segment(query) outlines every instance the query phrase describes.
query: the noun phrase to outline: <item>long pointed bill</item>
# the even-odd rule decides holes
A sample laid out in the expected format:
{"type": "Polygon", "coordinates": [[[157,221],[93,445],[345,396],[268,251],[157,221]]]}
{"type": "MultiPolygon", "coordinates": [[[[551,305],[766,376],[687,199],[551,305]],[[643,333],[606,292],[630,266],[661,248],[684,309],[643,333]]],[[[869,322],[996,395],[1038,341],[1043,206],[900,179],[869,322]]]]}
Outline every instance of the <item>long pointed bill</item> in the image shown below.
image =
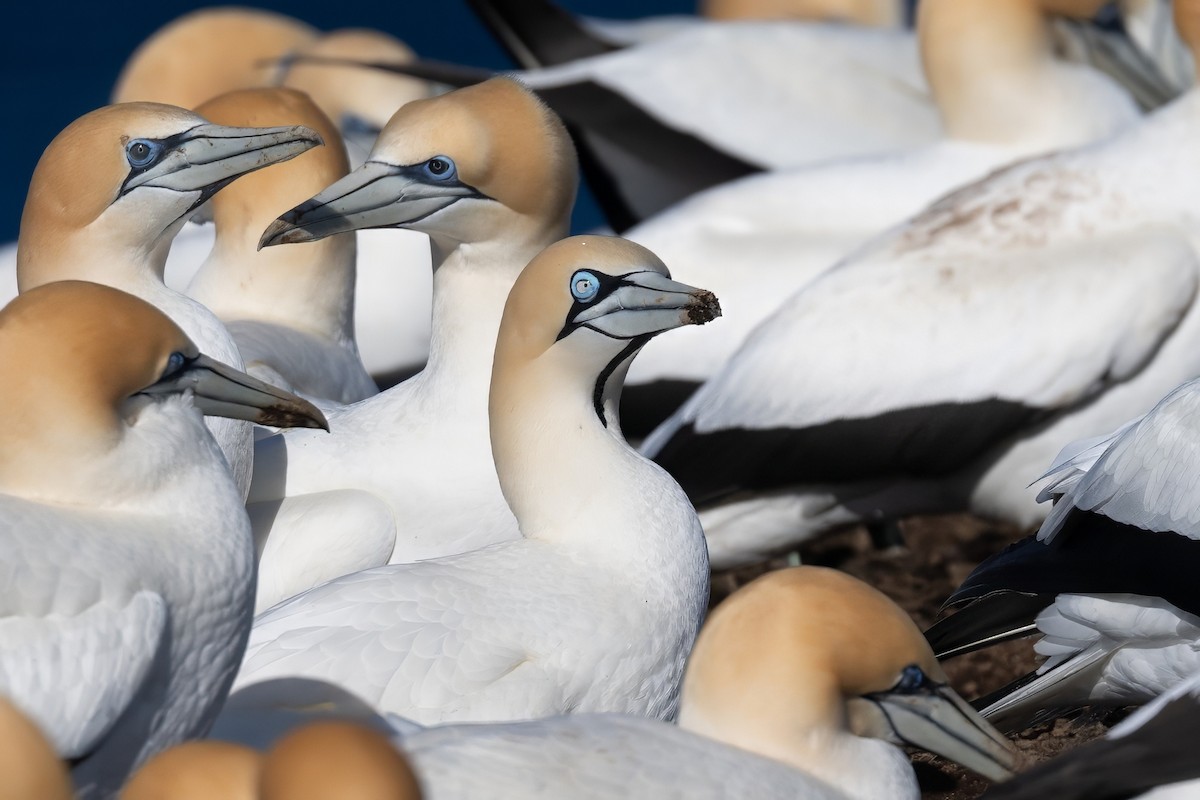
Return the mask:
{"type": "Polygon", "coordinates": [[[189,361],[178,373],[143,390],[143,394],[159,394],[174,393],[189,389],[193,391],[195,405],[203,414],[245,420],[276,427],[300,427],[330,429],[322,411],[309,402],[203,355],[189,361]]]}
{"type": "Polygon", "coordinates": [[[949,759],[994,781],[1002,781],[1012,776],[1016,761],[1016,754],[1008,740],[948,686],[932,683],[917,693],[874,693],[862,697],[877,707],[880,713],[876,720],[877,730],[869,730],[870,734],[889,741],[926,750],[949,759]]]}
{"type": "Polygon", "coordinates": [[[406,226],[420,221],[464,198],[490,199],[474,188],[455,179],[434,181],[424,176],[420,165],[395,165],[380,161],[367,161],[363,165],[315,196],[285,213],[267,228],[260,240],[259,247],[311,241],[354,230],[406,226]]]}
{"type": "Polygon", "coordinates": [[[594,305],[583,310],[574,317],[559,338],[578,327],[586,327],[613,338],[628,339],[654,335],[683,325],[708,323],[721,315],[720,303],[713,293],[671,280],[657,272],[647,271],[623,275],[620,286],[594,305]]]}
{"type": "Polygon", "coordinates": [[[201,202],[239,176],[276,163],[286,161],[324,142],[316,131],[300,125],[265,128],[242,128],[203,124],[163,141],[169,152],[146,169],[131,173],[122,188],[122,194],[140,186],[159,187],[181,192],[202,192],[201,202]]]}

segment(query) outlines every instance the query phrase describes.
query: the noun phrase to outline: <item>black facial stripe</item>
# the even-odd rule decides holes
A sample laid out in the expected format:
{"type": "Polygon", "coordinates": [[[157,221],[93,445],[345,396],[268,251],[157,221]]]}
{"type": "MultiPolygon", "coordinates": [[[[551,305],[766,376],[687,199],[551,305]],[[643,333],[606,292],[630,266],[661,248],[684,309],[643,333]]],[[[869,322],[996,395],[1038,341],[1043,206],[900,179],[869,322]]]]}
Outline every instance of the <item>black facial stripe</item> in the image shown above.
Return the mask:
{"type": "Polygon", "coordinates": [[[607,381],[623,361],[631,357],[653,337],[646,335],[633,338],[628,345],[619,352],[605,367],[598,376],[594,389],[593,402],[595,412],[604,427],[608,427],[607,421],[604,414],[603,401],[604,388],[607,381]]]}
{"type": "Polygon", "coordinates": [[[193,138],[192,133],[201,126],[197,125],[179,133],[160,139],[144,139],[148,141],[153,142],[159,145],[158,156],[139,168],[131,165],[130,171],[120,188],[118,198],[127,193],[129,182],[155,166],[168,154],[181,144],[193,138]]]}
{"type": "MultiPolygon", "coordinates": [[[[894,735],[905,745],[919,749],[926,749],[924,746],[911,741],[903,736],[893,718],[892,709],[883,701],[887,693],[872,693],[862,697],[874,704],[884,716],[894,735]]],[[[948,736],[988,759],[995,760],[992,756],[980,747],[949,729],[930,717],[926,717],[907,707],[896,708],[897,713],[901,711],[921,717],[948,736]]],[[[909,694],[921,694],[936,695],[950,705],[958,715],[967,721],[973,727],[978,728],[976,722],[965,714],[958,704],[941,694],[946,686],[930,681],[926,690],[909,694]]]]}

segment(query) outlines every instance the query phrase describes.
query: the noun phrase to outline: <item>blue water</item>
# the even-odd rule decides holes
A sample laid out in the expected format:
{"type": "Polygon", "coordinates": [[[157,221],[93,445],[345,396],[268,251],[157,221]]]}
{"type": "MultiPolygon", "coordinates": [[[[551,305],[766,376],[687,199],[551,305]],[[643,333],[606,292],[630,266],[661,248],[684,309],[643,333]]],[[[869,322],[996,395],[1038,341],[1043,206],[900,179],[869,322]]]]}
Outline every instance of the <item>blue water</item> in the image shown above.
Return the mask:
{"type": "MultiPolygon", "coordinates": [[[[170,20],[204,4],[162,0],[150,3],[14,3],[6,10],[4,24],[0,26],[0,92],[8,109],[0,119],[0,186],[0,242],[15,239],[29,179],[43,149],[56,134],[78,116],[105,104],[122,64],[140,42],[170,20]]],[[[260,2],[251,4],[296,16],[322,29],[345,27],[372,27],[386,31],[409,43],[422,56],[500,69],[513,66],[461,0],[428,0],[424,2],[345,0],[325,3],[293,0],[289,2],[260,2]]],[[[694,6],[693,0],[563,0],[562,5],[580,14],[631,17],[654,13],[688,13],[694,6]]],[[[583,197],[575,228],[584,229],[600,221],[593,204],[583,197]]]]}

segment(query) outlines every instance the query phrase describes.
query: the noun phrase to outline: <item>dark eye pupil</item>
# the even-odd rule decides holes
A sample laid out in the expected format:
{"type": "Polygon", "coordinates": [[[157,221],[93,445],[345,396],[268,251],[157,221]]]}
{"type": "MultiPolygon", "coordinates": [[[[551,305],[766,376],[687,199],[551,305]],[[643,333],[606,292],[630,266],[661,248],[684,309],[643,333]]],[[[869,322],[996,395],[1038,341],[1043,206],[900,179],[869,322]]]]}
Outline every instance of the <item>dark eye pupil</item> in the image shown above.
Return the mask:
{"type": "Polygon", "coordinates": [[[135,143],[131,149],[131,154],[137,159],[143,159],[149,154],[149,147],[143,143],[135,143]]]}
{"type": "Polygon", "coordinates": [[[434,159],[429,162],[429,169],[435,174],[441,174],[447,171],[449,165],[444,160],[438,159],[434,159]]]}

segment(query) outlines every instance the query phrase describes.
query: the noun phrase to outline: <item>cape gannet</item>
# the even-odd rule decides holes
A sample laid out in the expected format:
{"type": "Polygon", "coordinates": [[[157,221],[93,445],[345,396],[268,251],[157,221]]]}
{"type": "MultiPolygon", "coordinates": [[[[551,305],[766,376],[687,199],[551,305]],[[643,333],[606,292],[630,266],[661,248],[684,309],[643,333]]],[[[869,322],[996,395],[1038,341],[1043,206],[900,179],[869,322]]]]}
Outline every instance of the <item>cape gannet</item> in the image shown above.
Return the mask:
{"type": "MultiPolygon", "coordinates": [[[[316,132],[301,126],[266,128],[233,128],[212,124],[196,114],[171,106],[149,103],[128,103],[101,108],[77,119],[50,143],[34,171],[22,216],[17,256],[18,286],[21,292],[58,280],[77,279],[106,284],[143,298],[167,314],[211,357],[239,369],[242,363],[235,343],[218,318],[202,305],[165,286],[163,280],[166,257],[172,240],[189,216],[217,191],[241,175],[299,155],[322,141],[316,132]]],[[[210,426],[244,495],[249,489],[253,454],[251,426],[245,422],[220,420],[210,426]]]]}
{"type": "Polygon", "coordinates": [[[72,776],[82,798],[111,796],[131,769],[155,751],[203,732],[213,720],[234,676],[252,619],[253,547],[242,501],[199,412],[277,425],[325,425],[321,412],[307,402],[255,380],[200,353],[180,328],[146,302],[103,285],[63,280],[27,291],[0,311],[0,404],[7,420],[0,439],[0,513],[0,690],[43,729],[60,756],[73,762],[72,776]]]}
{"type": "Polygon", "coordinates": [[[918,31],[924,69],[941,115],[944,132],[942,140],[905,153],[829,162],[815,167],[777,171],[725,184],[694,196],[624,233],[672,263],[678,275],[696,284],[713,287],[730,310],[730,325],[696,330],[651,344],[630,372],[625,398],[627,431],[643,438],[725,363],[753,328],[778,309],[780,299],[798,290],[865,241],[914,214],[941,195],[1004,164],[1034,155],[1109,137],[1141,116],[1126,92],[1093,69],[1056,60],[1051,49],[1050,24],[1054,13],[1090,17],[1104,4],[1102,0],[1059,1],[1011,0],[978,6],[949,0],[923,0],[918,11],[918,31]]]}
{"type": "Polygon", "coordinates": [[[1060,800],[1095,800],[1136,797],[1142,800],[1194,800],[1200,790],[1200,765],[1195,756],[1195,743],[1200,733],[1200,673],[1158,697],[1111,729],[1103,739],[1092,741],[1037,765],[1005,784],[990,788],[982,797],[986,800],[1040,800],[1045,797],[1060,800]]]}
{"type": "Polygon", "coordinates": [[[947,602],[963,609],[932,627],[927,636],[940,655],[951,655],[1033,632],[1043,634],[1033,649],[1048,658],[1035,674],[994,694],[984,713],[1005,727],[1022,727],[1046,710],[1094,704],[1119,706],[1145,702],[1200,670],[1200,605],[1192,578],[1200,553],[1200,499],[1194,492],[1194,476],[1200,468],[1200,429],[1193,419],[1200,410],[1200,382],[1192,381],[1171,392],[1153,410],[1106,441],[1107,446],[1086,472],[1076,471],[1067,484],[1055,486],[1061,497],[1037,533],[981,564],[947,602]]]}
{"type": "MultiPolygon", "coordinates": [[[[577,181],[575,157],[563,125],[531,93],[509,79],[496,80],[403,107],[386,127],[370,159],[361,168],[286,214],[263,235],[264,244],[307,241],[358,228],[402,226],[430,234],[434,251],[433,336],[429,365],[417,376],[373,398],[331,412],[333,438],[278,436],[258,442],[260,468],[251,497],[257,533],[270,528],[260,567],[259,610],[336,576],[375,566],[463,552],[519,535],[494,473],[488,438],[487,395],[496,333],[508,292],[524,265],[547,245],[565,236],[577,181]]],[[[394,270],[412,269],[414,265],[394,264],[394,270]]]]}
{"type": "Polygon", "coordinates": [[[58,757],[50,743],[35,724],[9,701],[0,696],[0,754],[0,772],[4,777],[0,790],[0,800],[73,800],[74,794],[66,767],[58,757]]]}
{"type": "MultiPolygon", "coordinates": [[[[947,196],[905,224],[879,237],[804,287],[755,330],[726,366],[645,442],[644,450],[675,474],[701,511],[714,564],[727,565],[757,558],[839,524],[926,511],[965,509],[1029,526],[1044,516],[1027,484],[1066,442],[1111,429],[1153,406],[1166,392],[1200,372],[1197,237],[1192,184],[1177,177],[1200,169],[1189,139],[1200,118],[1200,93],[1193,91],[1104,143],[1017,164],[947,196]]],[[[1180,2],[1177,14],[1200,11],[1180,2]]]]}
{"type": "Polygon", "coordinates": [[[444,726],[400,735],[400,741],[420,775],[430,799],[467,797],[524,798],[708,798],[915,799],[921,796],[907,757],[896,744],[935,751],[996,781],[1009,777],[1016,758],[1010,744],[953,691],[916,626],[904,612],[882,594],[851,577],[830,569],[802,567],[769,573],[735,593],[710,615],[688,660],[681,696],[679,725],[614,714],[577,714],[509,724],[444,726]]]}
{"type": "Polygon", "coordinates": [[[328,146],[309,151],[291,162],[241,179],[208,202],[217,233],[214,248],[188,287],[188,294],[215,313],[224,322],[236,342],[248,373],[299,394],[333,403],[350,403],[378,393],[359,356],[354,338],[355,234],[332,236],[305,248],[257,249],[262,230],[281,213],[347,174],[349,168],[337,129],[305,94],[288,89],[251,89],[224,94],[200,106],[196,111],[214,123],[239,127],[262,127],[301,124],[317,132],[328,146]]]}
{"type": "Polygon", "coordinates": [[[145,763],[130,779],[122,789],[119,800],[236,800],[260,800],[259,781],[263,759],[260,753],[250,748],[225,742],[193,740],[160,752],[145,763]]]}
{"type": "MultiPolygon", "coordinates": [[[[412,51],[402,42],[380,31],[347,28],[324,33],[294,18],[262,10],[240,7],[216,7],[185,14],[157,31],[128,59],[113,93],[113,102],[152,101],[192,108],[227,91],[280,85],[305,92],[342,131],[353,167],[361,163],[379,130],[401,105],[431,93],[430,83],[401,75],[322,64],[319,68],[295,60],[301,55],[319,59],[357,60],[385,64],[407,63],[413,59],[412,51]]],[[[367,367],[375,375],[412,374],[424,364],[428,352],[430,277],[429,269],[395,270],[399,247],[405,247],[403,258],[428,265],[428,245],[421,234],[371,234],[360,235],[356,300],[356,338],[367,367]]],[[[214,244],[212,228],[187,224],[175,242],[167,264],[167,285],[183,292],[214,244]]]]}
{"type": "Polygon", "coordinates": [[[674,715],[683,664],[702,619],[708,594],[708,565],[701,528],[686,497],[664,472],[629,448],[620,432],[615,411],[627,362],[650,337],[682,325],[708,322],[720,313],[712,294],[670,280],[665,266],[646,249],[616,238],[574,237],[548,247],[526,267],[509,295],[496,346],[489,407],[495,470],[524,537],[456,556],[374,569],[337,578],[258,615],[237,685],[296,675],[336,683],[381,709],[419,722],[509,720],[572,711],[617,711],[666,719],[674,715]]]}

